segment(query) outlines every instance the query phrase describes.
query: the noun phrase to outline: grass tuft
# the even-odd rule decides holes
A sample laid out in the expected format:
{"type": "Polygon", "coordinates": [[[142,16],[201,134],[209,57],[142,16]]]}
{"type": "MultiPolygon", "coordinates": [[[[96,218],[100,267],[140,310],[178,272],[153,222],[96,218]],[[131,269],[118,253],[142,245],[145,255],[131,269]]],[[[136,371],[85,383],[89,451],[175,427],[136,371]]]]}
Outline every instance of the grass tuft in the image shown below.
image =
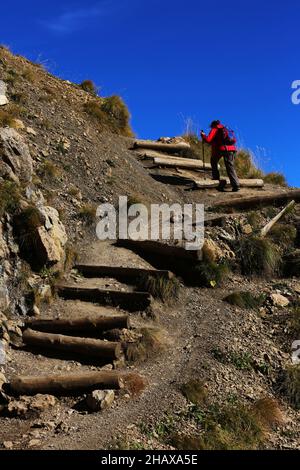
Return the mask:
{"type": "Polygon", "coordinates": [[[295,364],[297,365],[292,365],[287,368],[285,372],[285,375],[282,386],[282,390],[287,398],[289,402],[295,409],[300,410],[300,364],[295,364]]]}
{"type": "Polygon", "coordinates": [[[96,218],[96,207],[90,204],[84,204],[79,210],[78,215],[81,220],[87,225],[91,225],[95,222],[96,218]]]}
{"type": "Polygon", "coordinates": [[[185,384],[182,385],[181,390],[186,399],[192,403],[196,405],[201,405],[205,403],[206,403],[208,395],[208,391],[203,382],[203,381],[198,380],[194,379],[196,380],[191,380],[185,384]]]}
{"type": "Polygon", "coordinates": [[[239,240],[239,244],[236,251],[240,263],[242,274],[247,275],[261,275],[272,276],[277,272],[281,263],[281,256],[278,247],[272,242],[266,238],[262,238],[255,236],[244,237],[239,240]]]}
{"type": "Polygon", "coordinates": [[[287,182],[285,177],[282,173],[276,172],[272,172],[267,174],[264,176],[264,182],[267,183],[279,186],[287,187],[287,182]]]}
{"type": "Polygon", "coordinates": [[[277,245],[285,251],[294,245],[297,235],[297,230],[295,226],[286,224],[282,224],[276,223],[278,224],[274,225],[268,234],[268,238],[269,238],[277,245]]]}
{"type": "Polygon", "coordinates": [[[141,277],[138,285],[138,289],[144,291],[149,292],[154,298],[158,298],[163,302],[170,304],[174,302],[178,298],[180,286],[180,284],[177,278],[173,276],[170,280],[159,276],[146,275],[141,277]]]}
{"type": "Polygon", "coordinates": [[[142,328],[140,331],[141,335],[140,339],[136,342],[127,345],[126,355],[128,362],[144,362],[154,356],[165,350],[169,342],[165,332],[157,328],[142,328]]]}
{"type": "Polygon", "coordinates": [[[41,177],[53,179],[58,179],[62,174],[62,173],[61,169],[57,167],[54,163],[49,160],[45,160],[38,170],[38,175],[41,177]]]}
{"type": "Polygon", "coordinates": [[[91,80],[84,80],[80,85],[81,88],[85,91],[96,96],[98,91],[96,86],[94,82],[91,80]]]}
{"type": "Polygon", "coordinates": [[[21,196],[20,188],[16,183],[8,181],[4,181],[3,183],[0,183],[0,217],[2,217],[5,212],[12,214],[19,208],[21,196]]]}
{"type": "Polygon", "coordinates": [[[147,384],[145,378],[136,373],[128,373],[123,376],[124,386],[125,390],[133,396],[139,396],[144,390],[147,384]]]}
{"type": "Polygon", "coordinates": [[[196,266],[195,271],[195,276],[197,279],[197,284],[201,286],[210,287],[215,287],[221,285],[227,278],[229,274],[229,268],[227,264],[223,263],[218,264],[214,262],[207,261],[203,261],[196,266]]]}
{"type": "Polygon", "coordinates": [[[265,299],[265,296],[263,295],[256,296],[250,292],[246,291],[240,291],[229,294],[222,300],[232,305],[238,306],[239,307],[243,309],[257,309],[262,306],[263,303],[265,299]]]}
{"type": "Polygon", "coordinates": [[[130,126],[130,119],[131,117],[127,107],[121,97],[115,95],[110,97],[105,98],[101,108],[106,113],[111,117],[112,117],[115,122],[117,126],[123,134],[130,137],[133,135],[130,126]]]}

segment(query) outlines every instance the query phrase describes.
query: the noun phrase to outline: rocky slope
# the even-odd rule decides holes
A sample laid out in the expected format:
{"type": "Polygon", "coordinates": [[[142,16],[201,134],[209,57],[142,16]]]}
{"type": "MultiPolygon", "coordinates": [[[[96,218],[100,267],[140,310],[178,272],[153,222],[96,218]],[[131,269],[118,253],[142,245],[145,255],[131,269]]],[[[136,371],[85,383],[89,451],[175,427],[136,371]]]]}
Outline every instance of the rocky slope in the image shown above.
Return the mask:
{"type": "MultiPolygon", "coordinates": [[[[161,332],[163,340],[155,346],[159,351],[146,361],[126,361],[121,370],[138,372],[147,380],[146,388],[138,393],[126,389],[113,400],[111,392],[97,401],[110,400],[110,408],[94,413],[79,405],[84,396],[59,398],[46,395],[16,399],[1,393],[0,440],[4,448],[95,449],[113,447],[146,448],[299,448],[299,384],[297,377],[287,393],[284,380],[291,364],[291,343],[299,338],[299,320],[295,317],[299,302],[299,272],[296,267],[291,278],[288,272],[274,271],[267,277],[267,268],[262,274],[244,273],[238,244],[241,238],[255,235],[279,210],[270,207],[257,211],[242,211],[225,217],[221,226],[212,224],[206,231],[206,262],[210,270],[201,286],[193,286],[181,279],[178,299],[171,305],[156,298],[150,311],[130,313],[133,329],[123,332],[122,342],[134,343],[143,329],[152,328],[161,332]],[[227,293],[245,291],[261,298],[258,305],[231,304],[223,300],[227,293]],[[216,267],[225,260],[230,264],[231,270],[222,283],[217,278],[216,267]],[[238,413],[241,427],[231,423],[226,414],[238,413]],[[187,383],[197,397],[182,391],[187,383]]],[[[102,111],[96,115],[87,104],[96,102],[100,108],[105,101],[85,91],[79,86],[52,76],[43,68],[0,48],[0,315],[1,353],[6,355],[0,378],[0,385],[16,374],[34,374],[103,369],[98,365],[38,354],[22,346],[23,321],[33,317],[62,318],[110,313],[112,308],[70,299],[66,301],[53,296],[55,284],[62,281],[81,286],[132,292],[132,284],[111,278],[85,280],[75,271],[70,271],[76,256],[82,262],[110,266],[128,266],[140,269],[176,269],[176,261],[153,258],[129,249],[103,244],[95,239],[95,209],[102,201],[117,204],[119,195],[127,195],[132,202],[154,203],[159,202],[200,202],[210,206],[233,195],[214,191],[188,191],[181,185],[165,184],[154,179],[131,151],[132,139],[124,134],[115,115],[102,111]]],[[[282,257],[296,253],[299,246],[299,204],[284,221],[281,233],[271,235],[282,257]],[[290,230],[290,239],[284,236],[290,230]]],[[[266,185],[263,194],[285,192],[285,188],[266,185]]],[[[256,190],[245,190],[242,195],[258,194],[256,190]]]]}

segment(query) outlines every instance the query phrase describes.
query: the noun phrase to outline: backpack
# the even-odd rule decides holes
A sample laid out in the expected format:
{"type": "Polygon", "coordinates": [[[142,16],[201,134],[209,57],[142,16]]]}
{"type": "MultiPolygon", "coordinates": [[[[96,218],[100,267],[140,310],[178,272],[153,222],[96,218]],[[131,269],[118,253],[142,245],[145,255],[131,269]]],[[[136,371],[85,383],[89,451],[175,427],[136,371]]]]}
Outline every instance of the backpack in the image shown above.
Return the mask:
{"type": "Polygon", "coordinates": [[[222,141],[222,145],[227,146],[232,145],[236,143],[236,139],[234,131],[224,126],[225,127],[220,128],[220,138],[222,141]]]}

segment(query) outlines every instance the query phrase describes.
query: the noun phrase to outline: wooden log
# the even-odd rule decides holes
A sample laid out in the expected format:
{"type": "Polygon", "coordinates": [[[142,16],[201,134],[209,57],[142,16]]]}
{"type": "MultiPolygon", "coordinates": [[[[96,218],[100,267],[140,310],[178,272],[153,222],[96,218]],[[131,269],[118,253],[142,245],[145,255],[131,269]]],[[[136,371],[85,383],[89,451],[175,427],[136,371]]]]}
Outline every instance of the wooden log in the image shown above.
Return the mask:
{"type": "Polygon", "coordinates": [[[74,300],[79,300],[96,303],[101,305],[118,306],[132,312],[137,311],[144,310],[151,305],[152,298],[150,294],[146,292],[126,292],[93,288],[84,288],[68,286],[58,286],[57,291],[58,295],[65,299],[74,300]]]}
{"type": "Polygon", "coordinates": [[[269,194],[249,197],[240,197],[242,196],[232,197],[232,196],[226,200],[220,201],[215,204],[211,207],[215,209],[239,209],[244,210],[273,205],[280,205],[292,200],[300,201],[300,189],[283,192],[274,192],[273,194],[269,194]]]}
{"type": "Polygon", "coordinates": [[[288,212],[295,206],[295,201],[293,200],[278,214],[267,224],[262,228],[261,232],[261,236],[264,237],[265,237],[275,224],[288,212]]]}
{"type": "Polygon", "coordinates": [[[83,276],[88,277],[111,277],[117,279],[123,279],[127,280],[134,281],[141,277],[141,276],[148,275],[155,277],[166,279],[170,279],[174,276],[170,271],[164,270],[159,270],[143,268],[124,267],[116,266],[89,265],[88,265],[79,264],[74,266],[83,276]]]}
{"type": "Polygon", "coordinates": [[[120,389],[124,387],[123,381],[120,373],[108,371],[100,371],[96,372],[82,372],[67,374],[58,374],[34,376],[15,376],[8,385],[8,391],[13,394],[18,395],[34,395],[39,393],[46,394],[68,395],[70,393],[78,394],[79,393],[86,392],[98,389],[120,389]]]}
{"type": "Polygon", "coordinates": [[[197,251],[187,250],[182,246],[167,245],[167,243],[163,243],[159,241],[147,240],[121,240],[121,239],[116,242],[117,246],[121,246],[130,249],[136,250],[141,253],[147,253],[161,256],[170,258],[179,259],[183,260],[187,262],[193,260],[198,260],[199,254],[197,251]]]}
{"type": "Polygon", "coordinates": [[[23,340],[26,345],[28,345],[45,349],[65,352],[91,358],[97,358],[114,360],[120,358],[122,352],[120,343],[103,341],[96,339],[74,337],[56,334],[40,332],[28,329],[23,332],[23,340]]]}
{"type": "MultiPolygon", "coordinates": [[[[219,185],[219,181],[217,180],[204,179],[194,178],[190,178],[194,181],[196,188],[201,189],[217,188],[219,185]]],[[[240,184],[240,187],[255,188],[260,188],[264,187],[264,181],[261,179],[241,179],[239,180],[240,184]]],[[[229,178],[222,178],[222,180],[225,180],[227,185],[231,185],[230,184],[229,178]]]]}
{"type": "Polygon", "coordinates": [[[186,151],[190,149],[190,144],[183,142],[174,144],[170,143],[171,144],[154,141],[144,140],[136,140],[133,145],[134,148],[141,148],[145,149],[156,150],[169,153],[178,152],[182,152],[186,151]]]}
{"type": "MultiPolygon", "coordinates": [[[[190,169],[203,170],[204,167],[203,164],[202,160],[183,158],[179,158],[169,157],[165,156],[167,157],[154,158],[153,161],[154,164],[160,166],[176,168],[186,168],[190,169]]],[[[211,169],[211,165],[209,163],[205,163],[205,169],[209,170],[211,169]]]]}
{"type": "Polygon", "coordinates": [[[125,328],[128,329],[130,325],[129,316],[127,315],[114,315],[116,316],[89,317],[74,319],[30,319],[25,322],[26,327],[34,330],[51,333],[71,334],[74,336],[92,336],[92,337],[100,335],[102,332],[115,329],[121,329],[125,328]]]}

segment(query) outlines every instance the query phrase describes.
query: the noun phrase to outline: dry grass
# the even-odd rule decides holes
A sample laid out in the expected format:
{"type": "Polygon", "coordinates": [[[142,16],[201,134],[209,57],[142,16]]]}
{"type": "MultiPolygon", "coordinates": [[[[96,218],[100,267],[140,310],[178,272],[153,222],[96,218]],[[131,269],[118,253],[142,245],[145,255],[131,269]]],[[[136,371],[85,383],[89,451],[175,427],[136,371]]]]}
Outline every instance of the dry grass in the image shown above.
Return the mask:
{"type": "Polygon", "coordinates": [[[64,271],[67,272],[71,270],[76,262],[78,258],[78,253],[75,247],[69,243],[68,243],[65,249],[65,256],[64,271]]]}
{"type": "Polygon", "coordinates": [[[29,67],[28,67],[23,70],[22,77],[27,81],[31,83],[35,83],[38,79],[38,73],[33,68],[29,67]]]}
{"type": "Polygon", "coordinates": [[[18,117],[19,116],[18,113],[15,112],[15,110],[4,109],[0,109],[0,127],[14,127],[15,123],[15,121],[18,117]]]}
{"type": "Polygon", "coordinates": [[[248,291],[239,291],[230,294],[222,300],[232,305],[238,306],[239,307],[243,309],[257,309],[262,306],[263,303],[265,299],[265,295],[261,295],[257,296],[248,291]]]}
{"type": "Polygon", "coordinates": [[[282,260],[278,247],[268,239],[255,236],[243,237],[239,240],[236,253],[240,263],[242,274],[247,275],[259,275],[272,276],[278,271],[282,260]]]}
{"type": "Polygon", "coordinates": [[[285,187],[287,186],[287,182],[285,177],[282,173],[276,172],[272,172],[267,174],[266,174],[263,179],[264,179],[264,182],[267,183],[274,185],[285,187]]]}
{"type": "Polygon", "coordinates": [[[294,246],[297,235],[297,230],[295,226],[287,224],[283,224],[277,223],[273,227],[268,234],[268,238],[269,238],[284,251],[294,246]]]}
{"type": "Polygon", "coordinates": [[[202,381],[195,379],[196,380],[191,380],[187,382],[188,383],[182,385],[181,390],[183,394],[186,398],[187,400],[196,405],[202,405],[207,402],[208,395],[208,391],[203,381],[202,381]]]}
{"type": "Polygon", "coordinates": [[[127,107],[121,97],[115,95],[104,99],[101,108],[110,118],[112,118],[117,127],[123,135],[130,137],[134,135],[130,127],[130,119],[131,117],[127,107]]]}
{"type": "Polygon", "coordinates": [[[13,182],[7,181],[2,182],[4,183],[0,183],[0,217],[2,217],[6,211],[12,215],[19,207],[21,196],[21,192],[20,187],[13,182]]]}
{"type": "Polygon", "coordinates": [[[128,362],[143,362],[149,359],[162,352],[166,349],[170,342],[165,332],[157,328],[142,328],[140,331],[141,335],[140,339],[136,342],[127,345],[126,355],[128,362]]]}
{"type": "Polygon", "coordinates": [[[101,104],[100,100],[98,101],[88,101],[88,102],[84,104],[84,111],[88,114],[95,119],[96,119],[101,123],[105,123],[107,119],[105,114],[101,108],[101,104]]]}
{"type": "Polygon", "coordinates": [[[78,215],[81,220],[87,225],[91,225],[95,222],[96,218],[96,214],[97,208],[94,206],[90,204],[84,204],[79,210],[78,215]]]}
{"type": "Polygon", "coordinates": [[[261,178],[263,177],[263,173],[257,166],[254,155],[247,150],[242,149],[238,151],[235,160],[235,165],[237,173],[240,178],[250,179],[261,178]]]}
{"type": "Polygon", "coordinates": [[[147,384],[146,379],[136,373],[127,373],[129,374],[125,374],[122,378],[124,383],[124,388],[130,395],[135,396],[139,396],[144,390],[147,384]]]}
{"type": "Polygon", "coordinates": [[[161,300],[162,302],[170,304],[174,303],[178,297],[180,288],[180,284],[177,278],[173,276],[170,280],[160,276],[145,275],[140,278],[138,285],[138,289],[144,291],[149,292],[153,297],[161,300]]]}
{"type": "Polygon", "coordinates": [[[296,409],[299,410],[300,408],[300,364],[296,364],[298,365],[293,365],[288,367],[285,372],[285,375],[282,386],[282,390],[290,404],[296,409]]]}
{"type": "Polygon", "coordinates": [[[38,171],[38,175],[43,178],[57,179],[62,176],[62,171],[59,167],[49,160],[45,160],[39,168],[38,171]]]}
{"type": "Polygon", "coordinates": [[[271,429],[275,426],[284,423],[284,418],[278,402],[278,401],[273,398],[269,397],[265,397],[258,400],[253,404],[252,409],[253,413],[261,423],[263,427],[267,430],[271,429]]]}
{"type": "Polygon", "coordinates": [[[96,95],[97,95],[98,91],[98,90],[95,84],[92,80],[84,80],[80,85],[81,88],[85,91],[91,94],[96,95]]]}

